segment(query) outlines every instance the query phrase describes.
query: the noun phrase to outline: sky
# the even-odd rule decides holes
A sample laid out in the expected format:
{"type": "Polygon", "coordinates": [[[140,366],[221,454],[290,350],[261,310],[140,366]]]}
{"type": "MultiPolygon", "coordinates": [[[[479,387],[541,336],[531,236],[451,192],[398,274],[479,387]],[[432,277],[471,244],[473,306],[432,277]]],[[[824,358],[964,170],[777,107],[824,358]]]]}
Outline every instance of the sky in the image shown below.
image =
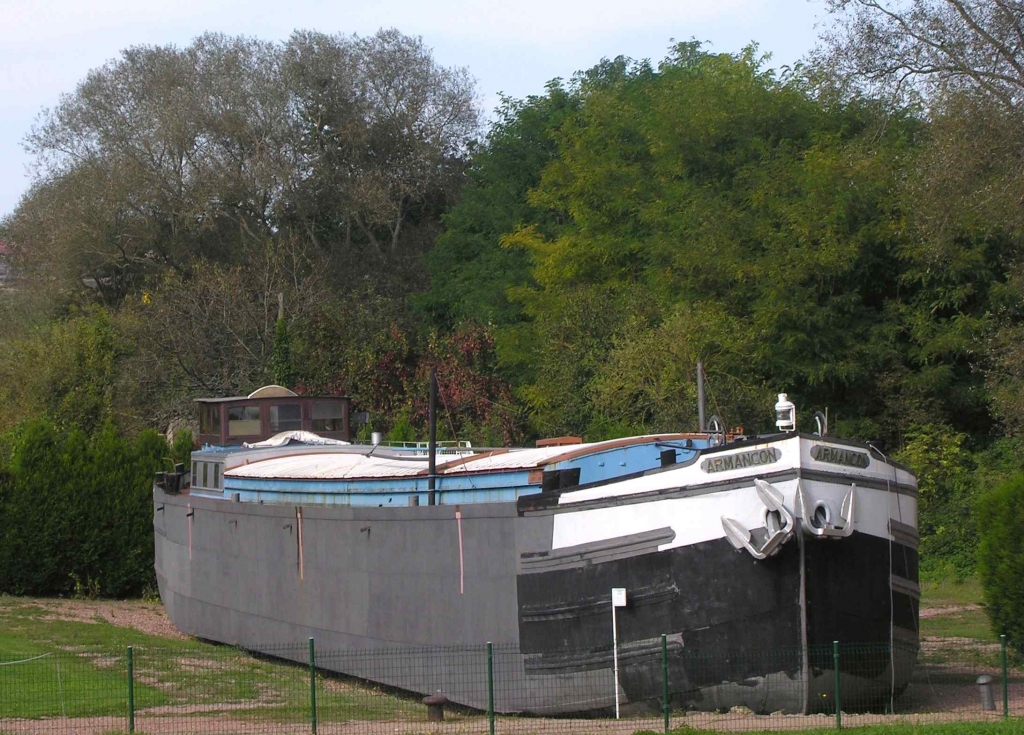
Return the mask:
{"type": "Polygon", "coordinates": [[[753,40],[772,55],[771,66],[791,65],[811,50],[826,15],[823,0],[519,0],[504,3],[467,0],[331,0],[173,0],[0,0],[0,218],[12,211],[29,186],[32,157],[23,150],[23,139],[42,109],[55,104],[62,93],[71,93],[87,73],[132,45],[186,45],[197,35],[209,31],[281,41],[297,28],[366,35],[388,26],[422,37],[442,65],[467,67],[476,79],[484,110],[493,110],[501,93],[517,97],[543,92],[545,82],[556,77],[566,78],[606,57],[625,56],[656,61],[664,57],[672,39],[707,41],[714,52],[734,52],[753,40]]]}

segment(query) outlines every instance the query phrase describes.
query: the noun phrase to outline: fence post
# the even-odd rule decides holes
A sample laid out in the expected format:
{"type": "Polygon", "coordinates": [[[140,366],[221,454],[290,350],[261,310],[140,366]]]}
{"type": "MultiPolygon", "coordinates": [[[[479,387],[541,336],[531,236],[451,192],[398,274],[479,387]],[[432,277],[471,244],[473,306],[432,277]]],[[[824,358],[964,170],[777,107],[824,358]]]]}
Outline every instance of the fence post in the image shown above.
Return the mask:
{"type": "Polygon", "coordinates": [[[487,673],[488,695],[488,709],[489,735],[495,735],[495,730],[494,688],[493,669],[493,651],[492,642],[487,642],[487,673]]]}
{"type": "Polygon", "coordinates": [[[134,712],[135,708],[134,701],[134,683],[133,660],[133,647],[128,645],[127,650],[128,703],[128,730],[130,734],[135,732],[134,712]]]}
{"type": "Polygon", "coordinates": [[[670,729],[669,685],[668,676],[667,635],[662,633],[661,640],[662,687],[662,700],[664,723],[664,730],[667,734],[670,729]]]}
{"type": "Polygon", "coordinates": [[[1008,697],[1008,675],[1007,652],[1007,639],[1005,634],[1000,634],[1001,644],[1002,685],[1003,705],[1003,714],[1004,718],[1008,718],[1009,714],[1008,697]]]}
{"type": "Polygon", "coordinates": [[[833,643],[834,671],[834,696],[835,706],[836,728],[841,730],[842,726],[841,700],[840,691],[840,665],[839,643],[836,639],[833,643]]]}
{"type": "Polygon", "coordinates": [[[312,734],[316,735],[317,731],[317,715],[316,692],[316,676],[315,659],[314,638],[309,636],[309,658],[310,680],[310,711],[312,734]]]}

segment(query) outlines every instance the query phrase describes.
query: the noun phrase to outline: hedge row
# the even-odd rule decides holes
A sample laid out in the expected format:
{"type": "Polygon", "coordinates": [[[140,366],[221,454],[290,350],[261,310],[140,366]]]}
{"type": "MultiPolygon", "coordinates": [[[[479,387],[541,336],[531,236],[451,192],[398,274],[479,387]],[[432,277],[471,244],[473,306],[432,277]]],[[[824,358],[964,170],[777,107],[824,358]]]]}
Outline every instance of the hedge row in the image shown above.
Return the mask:
{"type": "Polygon", "coordinates": [[[78,430],[63,432],[42,420],[28,422],[3,438],[3,451],[0,457],[0,592],[21,595],[52,595],[79,594],[118,597],[137,595],[154,587],[152,515],[152,482],[155,471],[168,466],[170,449],[163,438],[150,430],[129,441],[109,426],[90,436],[78,430]]]}

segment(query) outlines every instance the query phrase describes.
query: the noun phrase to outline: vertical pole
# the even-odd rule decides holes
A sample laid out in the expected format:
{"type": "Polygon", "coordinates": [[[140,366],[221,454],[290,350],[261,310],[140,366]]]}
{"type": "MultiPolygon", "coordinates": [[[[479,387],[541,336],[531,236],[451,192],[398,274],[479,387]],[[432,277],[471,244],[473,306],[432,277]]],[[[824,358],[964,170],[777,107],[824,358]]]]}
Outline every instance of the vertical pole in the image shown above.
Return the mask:
{"type": "Polygon", "coordinates": [[[613,640],[613,665],[615,696],[615,716],[618,720],[620,716],[619,681],[618,664],[617,635],[617,614],[613,598],[612,605],[612,618],[613,640]]]}
{"type": "Polygon", "coordinates": [[[1002,685],[1003,703],[1003,714],[1004,718],[1008,718],[1009,714],[1008,697],[1008,676],[1007,653],[1007,639],[1005,634],[1000,634],[1001,644],[1002,685]]]}
{"type": "Polygon", "coordinates": [[[488,690],[488,707],[489,735],[495,735],[495,730],[494,692],[493,665],[493,653],[492,642],[487,642],[487,668],[488,690]]]}
{"type": "Polygon", "coordinates": [[[841,700],[840,691],[839,644],[838,640],[833,642],[834,666],[834,693],[836,724],[837,730],[842,728],[841,700]]]}
{"type": "Polygon", "coordinates": [[[696,370],[698,406],[699,432],[706,432],[706,410],[705,387],[704,375],[702,362],[698,360],[696,370]]]}
{"type": "Polygon", "coordinates": [[[436,415],[437,391],[436,368],[431,366],[429,381],[429,406],[428,421],[429,425],[428,444],[428,505],[434,505],[436,501],[435,491],[436,483],[436,415]]]}
{"type": "Polygon", "coordinates": [[[309,658],[310,680],[310,704],[311,726],[313,735],[317,734],[317,715],[316,692],[316,678],[315,659],[314,638],[309,636],[309,658]]]}
{"type": "Polygon", "coordinates": [[[670,731],[669,683],[668,674],[667,635],[662,633],[661,640],[662,685],[662,700],[665,734],[670,731]]]}
{"type": "Polygon", "coordinates": [[[134,686],[133,646],[127,646],[127,664],[128,686],[128,730],[130,734],[135,732],[135,721],[134,686]]]}

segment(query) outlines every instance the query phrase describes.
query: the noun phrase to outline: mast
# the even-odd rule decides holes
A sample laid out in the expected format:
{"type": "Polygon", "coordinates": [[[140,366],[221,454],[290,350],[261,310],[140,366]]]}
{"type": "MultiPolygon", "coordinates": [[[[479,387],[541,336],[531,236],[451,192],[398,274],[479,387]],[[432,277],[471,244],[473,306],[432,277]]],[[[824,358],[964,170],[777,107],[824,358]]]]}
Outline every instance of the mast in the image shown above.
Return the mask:
{"type": "Polygon", "coordinates": [[[698,403],[699,431],[706,432],[706,406],[705,391],[704,374],[702,362],[698,360],[696,368],[697,391],[698,403]]]}
{"type": "Polygon", "coordinates": [[[430,372],[429,395],[429,416],[428,463],[428,505],[436,505],[435,491],[436,483],[436,416],[437,390],[436,367],[431,367],[430,372]]]}

